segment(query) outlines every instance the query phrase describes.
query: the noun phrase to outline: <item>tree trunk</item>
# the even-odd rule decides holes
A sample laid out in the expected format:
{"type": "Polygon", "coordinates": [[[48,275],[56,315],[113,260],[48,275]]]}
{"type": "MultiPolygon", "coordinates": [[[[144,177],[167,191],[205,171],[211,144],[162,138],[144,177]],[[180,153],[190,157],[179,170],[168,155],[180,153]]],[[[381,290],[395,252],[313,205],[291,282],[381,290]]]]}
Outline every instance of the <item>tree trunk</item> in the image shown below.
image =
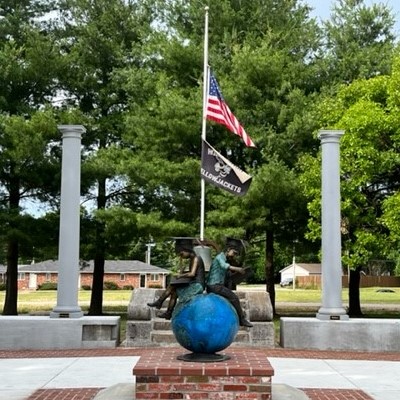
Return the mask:
{"type": "MultiPolygon", "coordinates": [[[[19,186],[19,179],[16,177],[10,178],[9,195],[10,196],[9,203],[10,214],[9,218],[9,236],[7,242],[7,261],[6,284],[6,292],[5,301],[3,309],[3,315],[17,315],[18,313],[17,309],[18,287],[18,273],[19,243],[15,233],[18,229],[19,203],[20,199],[19,186]]],[[[13,170],[11,165],[11,175],[13,170]]]]}
{"type": "Polygon", "coordinates": [[[275,300],[275,290],[274,257],[274,241],[273,220],[272,215],[270,215],[267,222],[266,235],[266,261],[265,265],[266,285],[267,292],[269,293],[270,298],[274,315],[276,315],[275,300]]]}
{"type": "Polygon", "coordinates": [[[6,284],[6,292],[5,301],[3,309],[3,315],[18,315],[17,308],[18,286],[18,241],[12,238],[8,240],[7,247],[7,261],[6,284]]]}
{"type": "Polygon", "coordinates": [[[350,317],[360,317],[363,315],[361,310],[360,301],[360,277],[361,267],[358,267],[354,270],[350,270],[349,289],[349,308],[348,313],[350,317]]]}
{"type": "Polygon", "coordinates": [[[88,315],[96,316],[104,314],[102,309],[103,301],[104,267],[105,261],[104,256],[104,252],[98,251],[96,249],[96,253],[94,261],[94,266],[92,287],[90,307],[89,308],[88,315]]]}
{"type": "MultiPolygon", "coordinates": [[[[94,264],[91,299],[88,315],[94,316],[103,314],[103,294],[104,276],[105,254],[104,223],[100,222],[97,222],[96,227],[96,240],[94,264]]],[[[106,179],[98,181],[98,209],[104,209],[106,204],[106,179]]]]}

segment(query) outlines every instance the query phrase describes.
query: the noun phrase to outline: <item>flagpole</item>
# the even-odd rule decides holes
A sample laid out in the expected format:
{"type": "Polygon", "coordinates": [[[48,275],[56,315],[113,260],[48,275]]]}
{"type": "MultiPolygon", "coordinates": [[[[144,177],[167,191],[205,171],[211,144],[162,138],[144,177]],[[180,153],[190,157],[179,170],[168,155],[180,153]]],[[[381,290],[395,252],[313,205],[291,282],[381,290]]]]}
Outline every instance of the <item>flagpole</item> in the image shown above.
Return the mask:
{"type": "MultiPolygon", "coordinates": [[[[203,148],[203,143],[206,139],[206,115],[207,101],[209,78],[208,55],[208,13],[209,7],[205,7],[205,22],[204,45],[204,56],[203,79],[203,105],[202,128],[202,133],[201,137],[202,141],[202,146],[203,148]]],[[[201,196],[200,219],[200,240],[204,240],[204,232],[205,210],[205,182],[204,178],[201,178],[201,196]]]]}

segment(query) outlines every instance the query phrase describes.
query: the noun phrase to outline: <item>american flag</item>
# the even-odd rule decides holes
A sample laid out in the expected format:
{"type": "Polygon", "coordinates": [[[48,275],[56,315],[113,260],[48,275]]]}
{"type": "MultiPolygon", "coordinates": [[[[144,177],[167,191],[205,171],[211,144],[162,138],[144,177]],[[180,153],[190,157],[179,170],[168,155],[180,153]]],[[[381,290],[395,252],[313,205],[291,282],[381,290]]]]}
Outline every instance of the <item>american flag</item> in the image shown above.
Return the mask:
{"type": "Polygon", "coordinates": [[[231,111],[228,106],[225,102],[215,77],[210,72],[209,91],[207,99],[206,118],[213,121],[226,126],[230,131],[241,137],[245,144],[249,147],[256,147],[251,138],[247,134],[237,119],[231,111]]]}

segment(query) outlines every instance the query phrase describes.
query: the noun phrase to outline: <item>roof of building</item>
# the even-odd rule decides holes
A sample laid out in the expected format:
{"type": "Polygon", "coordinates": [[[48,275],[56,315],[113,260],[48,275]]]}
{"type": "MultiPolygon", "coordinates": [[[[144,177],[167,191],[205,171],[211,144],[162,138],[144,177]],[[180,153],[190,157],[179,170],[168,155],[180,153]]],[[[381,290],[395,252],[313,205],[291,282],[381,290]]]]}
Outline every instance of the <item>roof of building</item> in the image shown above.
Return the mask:
{"type": "MultiPolygon", "coordinates": [[[[170,274],[169,270],[162,268],[136,260],[105,260],[105,273],[142,273],[165,274],[170,274]]],[[[59,260],[47,260],[42,262],[38,262],[26,265],[20,265],[18,269],[21,272],[47,273],[58,272],[59,260]]],[[[94,260],[88,261],[81,261],[79,265],[79,271],[82,273],[93,273],[94,265],[94,260]]]]}
{"type": "MultiPolygon", "coordinates": [[[[307,271],[311,274],[321,274],[322,270],[321,265],[320,263],[295,263],[296,268],[297,267],[300,267],[307,271]]],[[[280,273],[285,271],[293,267],[293,264],[292,264],[288,266],[279,271],[280,273]]]]}

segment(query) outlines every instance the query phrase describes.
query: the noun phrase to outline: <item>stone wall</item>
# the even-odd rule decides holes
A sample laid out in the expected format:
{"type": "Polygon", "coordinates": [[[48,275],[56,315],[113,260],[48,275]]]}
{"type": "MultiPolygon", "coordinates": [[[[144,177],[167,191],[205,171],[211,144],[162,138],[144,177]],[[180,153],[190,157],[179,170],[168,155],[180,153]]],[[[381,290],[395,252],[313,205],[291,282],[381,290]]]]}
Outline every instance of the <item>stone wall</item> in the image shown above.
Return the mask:
{"type": "MultiPolygon", "coordinates": [[[[124,343],[125,347],[138,347],[176,345],[177,343],[170,327],[170,321],[157,318],[158,310],[148,307],[147,304],[152,302],[160,296],[163,290],[159,289],[135,289],[132,294],[128,307],[128,312],[126,330],[126,339],[124,343]]],[[[275,335],[272,306],[268,293],[264,291],[236,291],[239,297],[243,308],[247,317],[253,325],[253,328],[241,328],[238,333],[233,345],[260,346],[272,348],[275,346],[275,335]]]]}

